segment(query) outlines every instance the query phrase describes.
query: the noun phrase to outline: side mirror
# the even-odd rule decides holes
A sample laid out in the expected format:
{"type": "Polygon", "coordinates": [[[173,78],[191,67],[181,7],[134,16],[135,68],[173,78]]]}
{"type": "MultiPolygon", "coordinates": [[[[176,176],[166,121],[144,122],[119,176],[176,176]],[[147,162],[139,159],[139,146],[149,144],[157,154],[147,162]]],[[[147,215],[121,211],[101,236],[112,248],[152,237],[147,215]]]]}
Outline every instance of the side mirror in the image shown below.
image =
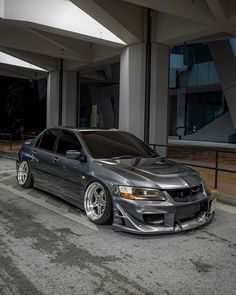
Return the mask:
{"type": "Polygon", "coordinates": [[[66,153],[66,157],[69,159],[76,159],[78,160],[81,156],[81,152],[76,150],[67,150],[66,153]]]}

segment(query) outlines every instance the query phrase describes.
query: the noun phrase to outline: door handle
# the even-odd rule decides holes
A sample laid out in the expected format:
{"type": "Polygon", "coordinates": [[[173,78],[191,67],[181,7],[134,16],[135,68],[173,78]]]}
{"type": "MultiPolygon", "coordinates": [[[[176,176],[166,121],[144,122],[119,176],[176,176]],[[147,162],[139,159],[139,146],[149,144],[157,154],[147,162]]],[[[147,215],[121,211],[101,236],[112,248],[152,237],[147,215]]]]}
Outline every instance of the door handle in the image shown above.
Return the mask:
{"type": "Polygon", "coordinates": [[[38,153],[37,152],[33,150],[31,153],[32,156],[31,161],[39,162],[39,159],[36,157],[38,153]]]}
{"type": "Polygon", "coordinates": [[[52,160],[52,163],[55,164],[58,162],[58,158],[56,157],[55,156],[52,160]]]}

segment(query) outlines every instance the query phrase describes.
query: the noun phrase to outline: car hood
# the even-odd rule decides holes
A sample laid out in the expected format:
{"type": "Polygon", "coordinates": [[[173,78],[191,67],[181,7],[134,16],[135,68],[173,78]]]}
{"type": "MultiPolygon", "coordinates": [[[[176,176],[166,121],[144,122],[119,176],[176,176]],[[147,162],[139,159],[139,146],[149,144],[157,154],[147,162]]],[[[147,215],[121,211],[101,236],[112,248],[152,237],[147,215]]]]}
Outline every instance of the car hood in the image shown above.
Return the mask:
{"type": "Polygon", "coordinates": [[[113,171],[117,173],[133,183],[135,186],[148,187],[154,187],[159,188],[165,190],[172,189],[185,188],[201,184],[201,179],[198,173],[191,169],[185,166],[166,159],[156,158],[132,158],[130,159],[108,160],[101,160],[97,161],[108,169],[113,171]]]}

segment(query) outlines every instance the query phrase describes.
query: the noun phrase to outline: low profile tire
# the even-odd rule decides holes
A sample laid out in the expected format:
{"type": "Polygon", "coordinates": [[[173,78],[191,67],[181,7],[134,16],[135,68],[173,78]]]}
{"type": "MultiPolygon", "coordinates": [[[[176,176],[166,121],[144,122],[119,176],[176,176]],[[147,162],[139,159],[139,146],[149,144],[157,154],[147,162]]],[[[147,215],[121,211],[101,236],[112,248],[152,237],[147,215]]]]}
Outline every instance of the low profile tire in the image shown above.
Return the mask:
{"type": "Polygon", "coordinates": [[[111,224],[113,219],[113,215],[112,198],[109,192],[106,187],[99,182],[92,182],[87,188],[84,197],[84,206],[87,217],[93,222],[100,225],[111,224]]]}
{"type": "Polygon", "coordinates": [[[26,162],[25,160],[21,162],[17,171],[17,181],[19,185],[25,188],[29,188],[33,186],[33,180],[32,173],[30,169],[30,167],[27,161],[26,162]]]}

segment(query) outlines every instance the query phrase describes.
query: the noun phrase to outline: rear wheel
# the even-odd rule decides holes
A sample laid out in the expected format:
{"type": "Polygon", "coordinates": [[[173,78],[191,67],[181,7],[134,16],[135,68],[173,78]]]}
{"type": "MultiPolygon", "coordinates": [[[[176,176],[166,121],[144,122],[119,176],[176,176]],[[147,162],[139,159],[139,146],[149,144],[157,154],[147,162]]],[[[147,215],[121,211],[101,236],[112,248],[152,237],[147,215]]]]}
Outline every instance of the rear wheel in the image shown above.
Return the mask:
{"type": "Polygon", "coordinates": [[[33,186],[33,179],[29,164],[28,163],[28,162],[24,160],[20,164],[17,173],[17,180],[18,184],[25,188],[28,188],[33,186]]]}
{"type": "Polygon", "coordinates": [[[86,214],[90,220],[97,224],[111,224],[113,219],[112,200],[111,195],[104,185],[98,182],[92,182],[88,187],[85,193],[84,200],[84,206],[86,214]]]}

